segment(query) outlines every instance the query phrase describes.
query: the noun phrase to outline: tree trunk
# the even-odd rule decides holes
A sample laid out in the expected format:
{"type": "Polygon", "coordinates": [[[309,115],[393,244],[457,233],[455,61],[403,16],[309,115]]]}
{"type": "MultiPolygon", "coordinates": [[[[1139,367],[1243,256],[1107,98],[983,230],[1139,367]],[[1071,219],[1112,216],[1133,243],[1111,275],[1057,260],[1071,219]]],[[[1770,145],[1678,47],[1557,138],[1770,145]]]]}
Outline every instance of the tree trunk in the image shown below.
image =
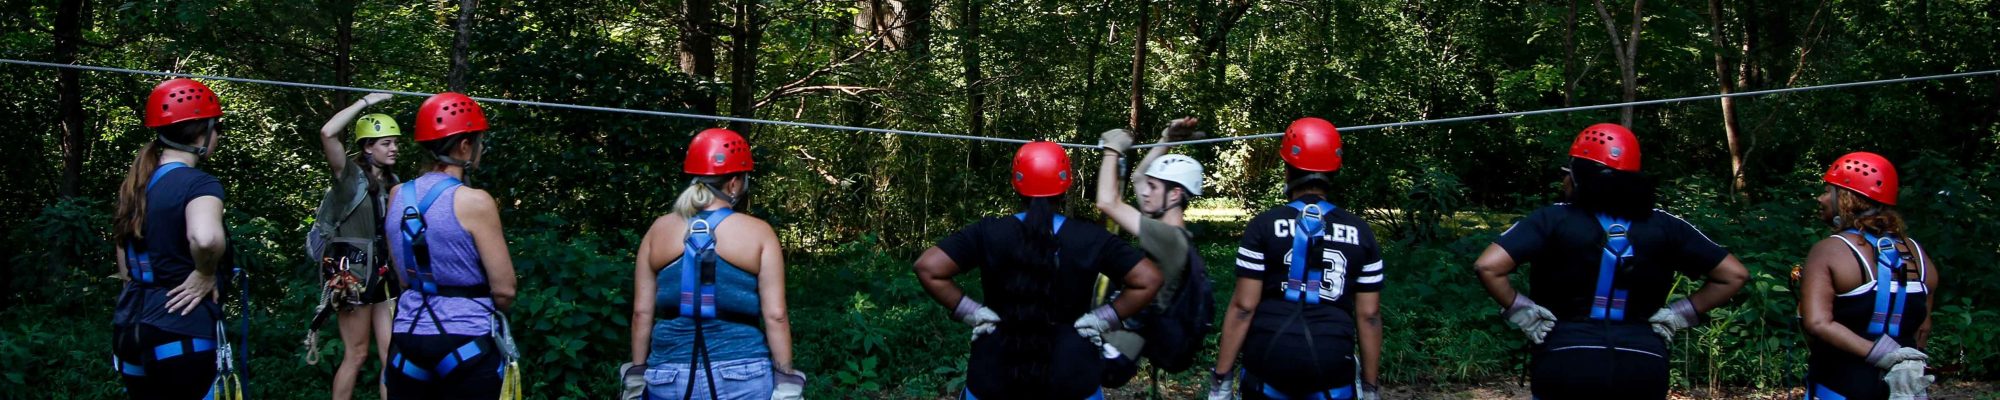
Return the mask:
{"type": "MultiPolygon", "coordinates": [[[[1730,155],[1732,190],[1740,199],[1747,197],[1743,152],[1740,139],[1741,134],[1735,99],[1730,96],[1719,99],[1723,120],[1723,126],[1730,155]]],[[[1734,92],[1737,81],[1732,75],[1730,66],[1725,57],[1725,52],[1729,49],[1724,40],[1726,30],[1723,25],[1724,18],[1721,0],[1709,0],[1710,29],[1715,71],[1721,94],[1727,95],[1734,92]]],[[[1746,53],[1742,56],[1747,59],[1750,54],[1746,53]]]]}
{"type": "MultiPolygon", "coordinates": [[[[1227,64],[1226,57],[1228,36],[1237,22],[1245,15],[1252,4],[1252,0],[1230,0],[1228,6],[1216,13],[1212,28],[1196,30],[1201,35],[1199,48],[1193,58],[1194,67],[1192,72],[1197,76],[1202,89],[1197,93],[1201,116],[1205,120],[1213,121],[1213,112],[1223,89],[1224,72],[1227,64]]],[[[1203,11],[1197,15],[1196,20],[1200,21],[1208,12],[1208,7],[1202,7],[1203,11]]]]}
{"type": "Polygon", "coordinates": [[[452,91],[462,93],[467,91],[466,75],[470,69],[468,56],[470,37],[472,33],[473,14],[479,0],[460,0],[460,11],[457,21],[455,39],[451,56],[451,68],[448,74],[448,88],[452,91]]]}
{"type": "MultiPolygon", "coordinates": [[[[352,86],[353,67],[352,62],[352,27],[358,7],[358,1],[339,1],[337,6],[345,8],[337,14],[334,56],[334,71],[336,86],[352,86]]],[[[354,95],[344,91],[333,92],[335,98],[334,104],[346,104],[354,95]]]]}
{"type": "MultiPolygon", "coordinates": [[[[762,34],[761,19],[757,14],[757,0],[737,0],[735,5],[734,30],[734,39],[731,44],[732,77],[731,88],[731,114],[736,117],[749,118],[754,117],[754,107],[757,72],[757,53],[762,34]]],[[[731,129],[745,135],[750,135],[751,124],[743,122],[731,122],[731,129]]]]}
{"type": "Polygon", "coordinates": [[[1141,127],[1143,108],[1143,93],[1145,86],[1145,61],[1148,52],[1147,42],[1149,37],[1150,15],[1150,0],[1138,0],[1139,21],[1134,38],[1133,60],[1132,64],[1130,98],[1130,116],[1128,127],[1133,133],[1142,131],[1141,127]]]}
{"type": "Polygon", "coordinates": [[[963,18],[964,35],[961,55],[964,66],[964,79],[968,104],[967,128],[971,136],[983,136],[984,116],[984,101],[980,51],[980,19],[981,7],[978,0],[965,0],[965,8],[963,18]]]}
{"type": "Polygon", "coordinates": [[[925,63],[930,59],[930,50],[931,22],[934,4],[932,0],[904,0],[906,40],[905,46],[910,52],[914,60],[925,63]]]}
{"type": "Polygon", "coordinates": [[[1089,137],[1091,127],[1087,125],[1093,112],[1091,105],[1092,99],[1098,92],[1098,59],[1105,42],[1112,40],[1104,31],[1108,29],[1115,32],[1115,27],[1112,22],[1105,18],[1090,18],[1093,22],[1090,41],[1086,48],[1084,73],[1086,82],[1082,91],[1077,94],[1076,98],[1078,110],[1075,121],[1075,127],[1078,137],[1089,137]],[[1097,28],[1101,26],[1106,28],[1097,28]]]}
{"type": "Polygon", "coordinates": [[[1576,26],[1577,0],[1564,0],[1569,4],[1565,18],[1564,37],[1563,35],[1565,54],[1563,74],[1565,81],[1563,89],[1563,107],[1573,106],[1575,87],[1580,78],[1575,70],[1576,48],[1574,34],[1576,26]]]}
{"type": "MultiPolygon", "coordinates": [[[[682,4],[681,36],[679,41],[680,63],[683,72],[695,77],[700,84],[708,84],[715,81],[716,54],[714,46],[714,31],[713,0],[685,0],[682,4]]],[[[716,115],[717,100],[711,95],[699,94],[690,99],[690,103],[697,112],[706,115],[716,115]]],[[[697,91],[702,94],[709,91],[697,91]]]]}
{"type": "MultiPolygon", "coordinates": [[[[1621,39],[1615,21],[1608,12],[1602,0],[1594,0],[1597,11],[1605,26],[1620,68],[1623,88],[1623,102],[1636,102],[1636,53],[1643,24],[1643,0],[1634,0],[1629,40],[1621,39]]],[[[1621,107],[1621,124],[1628,127],[1632,125],[1634,109],[1630,106],[1621,107]]]]}
{"type": "MultiPolygon", "coordinates": [[[[86,138],[86,120],[81,102],[80,71],[75,69],[59,69],[58,74],[58,111],[61,121],[61,145],[63,156],[63,166],[59,195],[65,198],[76,196],[84,161],[88,154],[90,142],[86,138]]],[[[86,0],[63,0],[58,7],[58,13],[55,23],[55,63],[72,64],[77,61],[83,28],[89,22],[86,0]]]]}

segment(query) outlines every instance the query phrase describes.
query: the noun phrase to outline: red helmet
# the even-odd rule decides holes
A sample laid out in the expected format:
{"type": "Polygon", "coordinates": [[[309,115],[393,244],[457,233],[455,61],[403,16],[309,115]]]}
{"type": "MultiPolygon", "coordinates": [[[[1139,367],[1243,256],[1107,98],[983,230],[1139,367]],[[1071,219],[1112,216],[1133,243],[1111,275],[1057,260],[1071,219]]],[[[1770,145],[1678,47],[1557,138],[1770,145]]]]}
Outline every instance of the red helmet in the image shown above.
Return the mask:
{"type": "Polygon", "coordinates": [[[714,176],[751,171],[754,165],[747,141],[734,131],[720,128],[711,128],[699,132],[692,141],[689,146],[683,169],[685,173],[703,176],[714,176]]]}
{"type": "Polygon", "coordinates": [[[1071,187],[1073,180],[1070,161],[1062,147],[1054,142],[1036,141],[1024,145],[1018,150],[1013,163],[1012,185],[1020,195],[1030,197],[1051,197],[1063,194],[1071,187]]]}
{"type": "Polygon", "coordinates": [[[208,87],[194,80],[183,78],[174,78],[158,84],[149,95],[143,122],[147,128],[156,128],[191,120],[222,117],[223,113],[219,99],[208,87]]]}
{"type": "Polygon", "coordinates": [[[415,140],[419,142],[427,142],[446,138],[458,134],[488,130],[488,123],[479,105],[467,96],[453,92],[445,92],[432,96],[420,106],[415,121],[416,129],[415,140]]]}
{"type": "Polygon", "coordinates": [[[1311,172],[1333,172],[1340,168],[1342,159],[1341,140],[1338,130],[1331,122],[1315,117],[1305,117],[1294,121],[1287,129],[1282,139],[1281,158],[1292,167],[1311,172]]]}
{"type": "Polygon", "coordinates": [[[1836,160],[1824,175],[1823,180],[1830,184],[1854,191],[1866,197],[1887,205],[1895,205],[1899,189],[1898,176],[1894,166],[1885,158],[1877,154],[1866,152],[1854,152],[1843,156],[1836,160]]]}
{"type": "Polygon", "coordinates": [[[1639,142],[1630,130],[1620,125],[1611,123],[1599,123],[1585,128],[1574,141],[1569,153],[1570,156],[1598,162],[1612,169],[1627,172],[1639,172],[1641,164],[1639,142]]]}

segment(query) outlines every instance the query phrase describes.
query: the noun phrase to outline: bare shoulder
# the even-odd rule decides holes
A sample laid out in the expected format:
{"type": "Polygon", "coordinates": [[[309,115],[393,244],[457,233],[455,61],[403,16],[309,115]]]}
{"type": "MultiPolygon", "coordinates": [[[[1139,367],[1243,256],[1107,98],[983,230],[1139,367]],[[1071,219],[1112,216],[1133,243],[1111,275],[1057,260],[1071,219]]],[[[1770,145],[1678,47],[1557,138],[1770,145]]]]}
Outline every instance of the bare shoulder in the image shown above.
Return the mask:
{"type": "Polygon", "coordinates": [[[686,221],[679,214],[673,213],[668,213],[656,218],[649,229],[647,235],[653,235],[685,229],[686,221]]]}
{"type": "Polygon", "coordinates": [[[724,222],[724,229],[739,229],[748,234],[753,234],[761,236],[768,236],[775,237],[775,233],[774,229],[767,221],[752,215],[741,213],[737,213],[724,222]]]}

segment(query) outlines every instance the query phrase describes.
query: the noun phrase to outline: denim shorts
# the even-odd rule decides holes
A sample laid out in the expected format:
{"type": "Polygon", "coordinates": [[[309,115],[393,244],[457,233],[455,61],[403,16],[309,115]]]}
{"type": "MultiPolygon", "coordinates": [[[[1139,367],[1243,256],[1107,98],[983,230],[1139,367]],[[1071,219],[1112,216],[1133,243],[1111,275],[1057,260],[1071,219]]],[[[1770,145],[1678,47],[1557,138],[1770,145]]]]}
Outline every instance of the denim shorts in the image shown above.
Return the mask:
{"type": "MultiPolygon", "coordinates": [[[[718,400],[734,400],[745,399],[768,400],[774,388],[771,364],[769,358],[751,358],[713,362],[712,367],[718,400]]],[[[645,372],[649,400],[681,400],[687,392],[689,385],[693,385],[693,399],[709,399],[709,378],[699,366],[692,367],[688,364],[659,364],[649,366],[645,372]]]]}

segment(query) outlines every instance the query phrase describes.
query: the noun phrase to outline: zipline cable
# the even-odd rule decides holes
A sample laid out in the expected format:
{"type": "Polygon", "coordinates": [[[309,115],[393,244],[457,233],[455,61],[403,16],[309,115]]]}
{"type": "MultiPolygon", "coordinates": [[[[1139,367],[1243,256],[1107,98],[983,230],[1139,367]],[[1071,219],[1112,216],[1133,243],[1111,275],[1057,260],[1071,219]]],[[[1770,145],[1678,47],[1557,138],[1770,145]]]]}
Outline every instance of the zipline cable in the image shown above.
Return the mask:
{"type": "MultiPolygon", "coordinates": [[[[1604,104],[1412,121],[1344,127],[1339,130],[1347,132],[1549,114],[1741,97],[1869,86],[2000,74],[2000,70],[1979,71],[1811,86],[1604,104]]],[[[482,102],[580,110],[772,125],[950,139],[986,141],[1017,144],[1026,144],[1028,140],[827,124],[670,112],[479,97],[472,98],[482,102]]],[[[43,67],[175,77],[185,77],[302,88],[369,93],[377,92],[428,98],[433,93],[388,90],[196,74],[180,73],[6,59],[0,59],[0,63],[43,67]]],[[[1134,145],[1134,150],[1165,146],[1205,144],[1277,137],[1283,133],[1265,133],[1250,135],[1210,138],[1173,142],[1134,145]]],[[[1056,142],[1064,147],[1094,149],[1097,145],[1056,142]]]]}
{"type": "MultiPolygon", "coordinates": [[[[1879,85],[2000,74],[2000,70],[1981,71],[1923,76],[1800,87],[1673,98],[1584,106],[1469,116],[1346,127],[1337,128],[1343,133],[1378,129],[1494,119],[1522,116],[1582,111],[1683,102],[1708,100],[1737,97],[1746,97],[1797,92],[1879,85]]],[[[1175,142],[1134,145],[1134,149],[1140,149],[1174,145],[1186,145],[1216,143],[1250,139],[1279,137],[1284,133],[1266,133],[1252,135],[1210,138],[1175,142]]]]}
{"type": "MultiPolygon", "coordinates": [[[[852,131],[950,139],[972,140],[1019,144],[1029,143],[1029,140],[915,131],[761,119],[619,108],[479,97],[471,97],[479,102],[631,114],[797,127],[845,131],[852,131]]],[[[0,63],[42,67],[174,77],[180,77],[326,90],[372,93],[376,92],[418,97],[430,97],[433,93],[388,90],[220,76],[66,64],[6,59],[0,59],[0,63]]],[[[1057,142],[1065,147],[1095,149],[1099,146],[1057,142]]]]}

